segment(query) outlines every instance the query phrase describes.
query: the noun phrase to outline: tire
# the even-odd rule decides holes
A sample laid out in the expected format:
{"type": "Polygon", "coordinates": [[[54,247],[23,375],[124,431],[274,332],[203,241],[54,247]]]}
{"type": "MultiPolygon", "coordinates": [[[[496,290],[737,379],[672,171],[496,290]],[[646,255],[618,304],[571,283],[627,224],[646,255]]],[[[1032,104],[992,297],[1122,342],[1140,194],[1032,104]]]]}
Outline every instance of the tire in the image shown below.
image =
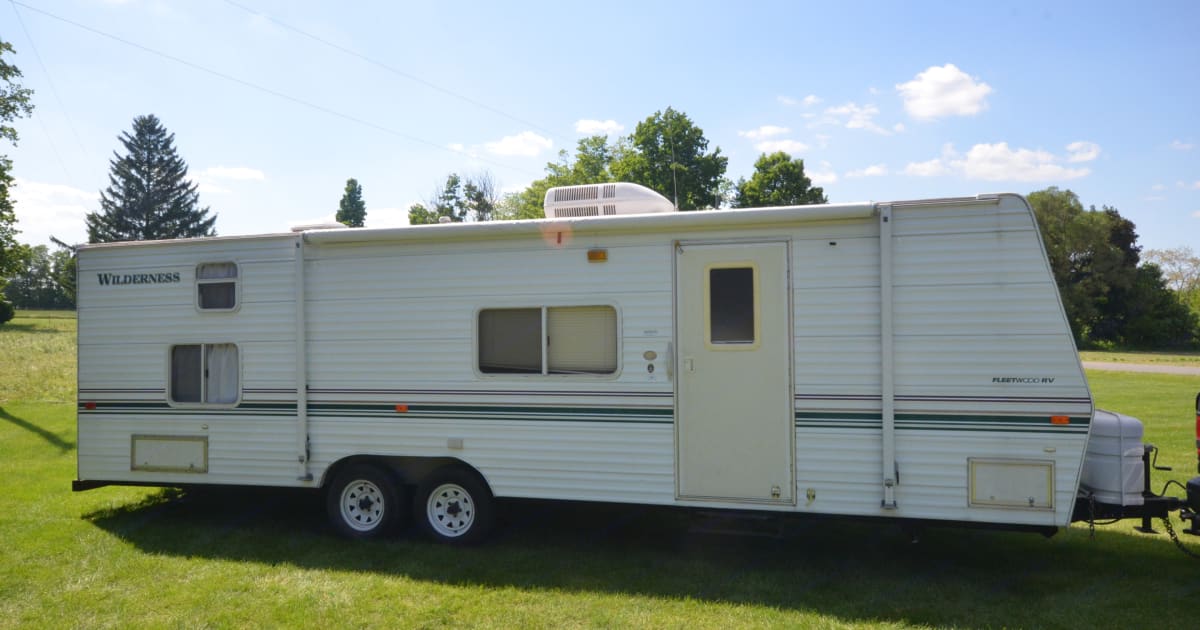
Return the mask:
{"type": "Polygon", "coordinates": [[[340,535],[353,539],[377,539],[392,533],[403,520],[406,506],[402,500],[400,488],[389,471],[373,465],[357,464],[349,467],[339,473],[327,490],[326,501],[327,512],[331,522],[340,535]]]}
{"type": "Polygon", "coordinates": [[[440,543],[462,546],[478,544],[483,541],[490,532],[494,521],[494,501],[490,488],[472,471],[461,467],[453,466],[434,471],[421,482],[414,497],[413,511],[419,522],[420,529],[430,538],[440,543]]]}

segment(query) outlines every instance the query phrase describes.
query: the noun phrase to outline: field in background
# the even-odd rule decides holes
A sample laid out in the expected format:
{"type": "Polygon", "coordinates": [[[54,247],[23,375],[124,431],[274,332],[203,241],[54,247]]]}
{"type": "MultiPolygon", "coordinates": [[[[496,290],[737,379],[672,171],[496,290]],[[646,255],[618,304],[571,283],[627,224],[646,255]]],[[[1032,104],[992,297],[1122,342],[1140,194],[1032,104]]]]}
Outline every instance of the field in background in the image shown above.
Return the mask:
{"type": "MultiPolygon", "coordinates": [[[[23,312],[0,331],[0,627],[284,626],[422,627],[451,625],[552,628],[575,626],[714,628],[780,626],[861,627],[1193,627],[1200,594],[1200,563],[1179,553],[1165,537],[1132,533],[1133,522],[1098,527],[1093,541],[1085,526],[1075,526],[1050,539],[1028,534],[937,528],[922,531],[919,545],[898,527],[836,519],[787,519],[781,538],[702,534],[683,511],[658,508],[534,502],[504,502],[498,535],[484,548],[458,550],[404,537],[374,545],[335,539],[316,495],[252,490],[191,493],[157,489],[107,488],[75,494],[68,489],[74,474],[74,320],[61,314],[23,312]]],[[[1174,473],[1156,473],[1156,489],[1168,478],[1184,480],[1196,474],[1192,404],[1200,379],[1184,376],[1095,372],[1088,374],[1099,405],[1137,416],[1147,423],[1147,440],[1161,446],[1160,464],[1175,465],[1174,473]]],[[[1200,539],[1187,544],[1200,553],[1200,539]]]]}
{"type": "Polygon", "coordinates": [[[1140,364],[1160,364],[1182,366],[1195,366],[1200,367],[1200,352],[1147,352],[1096,351],[1080,351],[1082,361],[1089,361],[1140,364]]]}

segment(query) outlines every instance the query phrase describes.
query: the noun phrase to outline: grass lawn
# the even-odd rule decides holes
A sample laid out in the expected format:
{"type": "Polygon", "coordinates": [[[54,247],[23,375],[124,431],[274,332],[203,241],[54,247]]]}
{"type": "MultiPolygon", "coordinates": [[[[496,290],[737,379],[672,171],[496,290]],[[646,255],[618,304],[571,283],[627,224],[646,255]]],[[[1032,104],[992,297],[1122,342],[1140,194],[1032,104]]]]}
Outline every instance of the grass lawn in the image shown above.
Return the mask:
{"type": "MultiPolygon", "coordinates": [[[[924,531],[919,545],[895,527],[830,519],[791,520],[781,539],[693,532],[687,514],[668,509],[505,501],[498,535],[482,548],[459,550],[405,537],[377,544],[342,541],[327,526],[319,497],[307,494],[247,490],[194,492],[114,487],[73,494],[74,450],[73,378],[63,385],[74,359],[46,351],[19,369],[4,361],[0,393],[0,627],[536,627],[663,627],[686,628],[776,627],[1119,627],[1194,628],[1200,604],[1200,563],[1179,553],[1165,537],[1134,534],[1131,522],[1098,528],[1094,541],[1078,525],[1050,539],[1031,534],[935,528],[924,531]],[[35,368],[56,376],[26,377],[35,368]]],[[[1192,401],[1200,382],[1196,377],[1097,372],[1090,375],[1099,405],[1139,416],[1147,423],[1147,439],[1164,448],[1160,462],[1176,465],[1176,472],[1155,477],[1185,479],[1195,474],[1192,401]]],[[[0,358],[38,347],[74,349],[71,323],[20,313],[15,327],[0,326],[0,358]],[[41,347],[29,338],[44,335],[41,347]]],[[[1200,553],[1200,539],[1187,544],[1200,553]]]]}
{"type": "Polygon", "coordinates": [[[1080,351],[1082,361],[1146,364],[1161,364],[1181,366],[1193,366],[1200,367],[1200,352],[1139,352],[1133,351],[1127,352],[1105,351],[1080,351]]]}

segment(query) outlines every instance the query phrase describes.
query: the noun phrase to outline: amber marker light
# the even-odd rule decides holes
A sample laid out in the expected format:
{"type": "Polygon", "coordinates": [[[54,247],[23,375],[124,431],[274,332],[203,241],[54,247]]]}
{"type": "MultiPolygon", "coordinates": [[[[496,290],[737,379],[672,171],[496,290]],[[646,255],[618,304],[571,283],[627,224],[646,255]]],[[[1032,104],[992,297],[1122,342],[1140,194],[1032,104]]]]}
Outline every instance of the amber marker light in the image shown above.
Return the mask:
{"type": "Polygon", "coordinates": [[[587,253],[587,258],[589,263],[603,262],[607,261],[607,249],[589,249],[587,253]]]}
{"type": "Polygon", "coordinates": [[[89,401],[84,403],[84,408],[87,410],[95,410],[97,407],[97,403],[92,401],[89,401]]]}
{"type": "Polygon", "coordinates": [[[398,413],[407,413],[409,409],[407,404],[395,404],[395,411],[398,413]]]}
{"type": "Polygon", "coordinates": [[[1066,425],[1070,424],[1070,418],[1067,416],[1051,416],[1050,420],[1051,424],[1060,425],[1066,425]]]}

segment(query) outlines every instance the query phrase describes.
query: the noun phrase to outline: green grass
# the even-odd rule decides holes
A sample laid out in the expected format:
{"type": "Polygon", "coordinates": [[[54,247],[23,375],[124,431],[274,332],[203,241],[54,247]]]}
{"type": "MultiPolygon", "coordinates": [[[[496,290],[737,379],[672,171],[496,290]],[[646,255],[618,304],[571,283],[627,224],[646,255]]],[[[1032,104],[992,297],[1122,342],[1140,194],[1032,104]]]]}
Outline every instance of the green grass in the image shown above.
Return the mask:
{"type": "Polygon", "coordinates": [[[76,374],[75,350],[76,320],[74,311],[19,310],[13,320],[0,326],[0,404],[17,401],[30,402],[75,402],[76,374]]]}
{"type": "MultiPolygon", "coordinates": [[[[503,502],[501,528],[487,546],[462,551],[404,537],[374,545],[337,539],[325,520],[319,496],[256,490],[191,492],[114,487],[73,494],[75,430],[72,403],[0,402],[0,627],[534,627],[649,627],[688,628],[777,627],[1195,627],[1200,591],[1200,563],[1181,555],[1165,537],[1131,533],[1132,523],[1100,527],[1094,540],[1078,525],[1049,540],[1033,534],[928,528],[915,546],[898,527],[834,519],[791,520],[783,539],[706,535],[691,530],[685,513],[657,508],[528,502],[503,502]]],[[[1161,462],[1178,466],[1171,477],[1185,480],[1195,468],[1191,404],[1200,379],[1165,375],[1093,372],[1090,376],[1099,405],[1140,416],[1147,424],[1147,439],[1163,447],[1161,462]]],[[[22,317],[16,330],[0,326],[0,353],[29,333],[70,338],[71,327],[22,317]]],[[[47,381],[24,387],[42,401],[67,385],[47,381]]]]}
{"type": "Polygon", "coordinates": [[[1150,364],[1163,364],[1181,366],[1195,366],[1200,367],[1200,352],[1146,352],[1128,351],[1123,352],[1113,351],[1079,351],[1082,361],[1112,362],[1121,363],[1150,364]]]}

